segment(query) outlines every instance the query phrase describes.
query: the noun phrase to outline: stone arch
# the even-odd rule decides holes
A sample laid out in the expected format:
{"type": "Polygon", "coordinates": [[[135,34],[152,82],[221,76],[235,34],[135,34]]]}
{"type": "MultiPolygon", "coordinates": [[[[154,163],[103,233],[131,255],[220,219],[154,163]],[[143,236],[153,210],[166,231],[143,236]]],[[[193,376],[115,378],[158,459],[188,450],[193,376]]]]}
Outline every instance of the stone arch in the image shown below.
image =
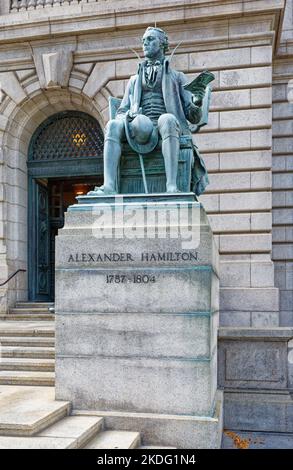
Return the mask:
{"type": "MultiPolygon", "coordinates": [[[[106,117],[105,110],[101,108],[97,99],[91,99],[68,88],[66,89],[44,90],[38,89],[17,105],[11,98],[5,96],[1,104],[3,117],[0,121],[0,142],[3,184],[0,199],[0,215],[4,229],[3,237],[0,241],[0,262],[1,280],[5,279],[16,270],[20,268],[27,269],[27,168],[26,164],[29,145],[31,137],[40,124],[49,117],[61,111],[68,111],[73,110],[87,113],[96,119],[102,128],[104,128],[106,117]]],[[[0,289],[0,312],[6,312],[9,306],[13,305],[16,300],[27,300],[27,275],[19,274],[4,288],[0,289]]]]}

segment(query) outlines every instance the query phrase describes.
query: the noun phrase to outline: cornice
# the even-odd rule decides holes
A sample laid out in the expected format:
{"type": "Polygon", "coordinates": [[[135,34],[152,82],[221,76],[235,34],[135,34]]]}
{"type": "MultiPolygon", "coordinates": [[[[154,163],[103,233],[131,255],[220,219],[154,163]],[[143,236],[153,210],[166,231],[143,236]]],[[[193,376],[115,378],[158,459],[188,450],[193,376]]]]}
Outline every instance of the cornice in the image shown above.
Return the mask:
{"type": "MultiPolygon", "coordinates": [[[[242,35],[233,37],[233,40],[228,40],[226,36],[220,36],[209,38],[205,38],[205,40],[184,40],[177,49],[177,55],[201,51],[218,50],[230,48],[249,47],[259,45],[273,45],[274,33],[270,31],[267,32],[242,35]]],[[[0,72],[9,71],[14,71],[24,69],[35,69],[35,64],[33,58],[33,52],[35,48],[41,49],[43,47],[46,49],[51,44],[56,47],[56,42],[51,38],[49,42],[43,41],[33,41],[22,44],[22,52],[19,57],[5,58],[5,47],[0,45],[0,72]]],[[[130,48],[124,46],[104,47],[96,48],[94,44],[92,49],[84,49],[73,52],[74,62],[76,64],[92,63],[128,59],[133,59],[134,55],[130,48]]],[[[73,44],[76,48],[77,40],[76,36],[72,36],[57,41],[57,45],[73,44]]],[[[170,51],[178,44],[170,40],[170,51]]],[[[14,44],[13,49],[19,53],[14,44]]]]}
{"type": "MultiPolygon", "coordinates": [[[[87,31],[81,35],[79,31],[66,35],[50,35],[46,38],[33,36],[29,38],[25,37],[26,41],[5,43],[0,41],[0,72],[34,68],[33,54],[36,48],[46,50],[51,47],[73,46],[74,63],[79,64],[112,61],[124,59],[133,59],[134,55],[131,50],[140,48],[139,36],[142,30],[141,25],[137,25],[135,30],[114,30],[109,33],[87,31]]],[[[266,12],[253,17],[248,16],[212,19],[204,21],[191,20],[182,24],[172,24],[168,26],[170,50],[177,46],[179,41],[182,41],[177,50],[177,55],[195,52],[257,46],[274,45],[275,37],[274,27],[275,23],[275,16],[266,12]]]]}
{"type": "Polygon", "coordinates": [[[280,20],[284,7],[285,0],[230,0],[229,2],[218,0],[171,0],[154,4],[153,0],[146,0],[138,6],[137,0],[106,1],[108,2],[73,5],[48,9],[19,12],[12,14],[0,16],[0,43],[19,42],[25,37],[27,41],[31,39],[55,37],[93,32],[134,29],[139,25],[143,27],[156,21],[161,26],[191,21],[214,20],[222,18],[229,18],[272,13],[276,18],[275,29],[277,35],[280,24],[280,20]]]}

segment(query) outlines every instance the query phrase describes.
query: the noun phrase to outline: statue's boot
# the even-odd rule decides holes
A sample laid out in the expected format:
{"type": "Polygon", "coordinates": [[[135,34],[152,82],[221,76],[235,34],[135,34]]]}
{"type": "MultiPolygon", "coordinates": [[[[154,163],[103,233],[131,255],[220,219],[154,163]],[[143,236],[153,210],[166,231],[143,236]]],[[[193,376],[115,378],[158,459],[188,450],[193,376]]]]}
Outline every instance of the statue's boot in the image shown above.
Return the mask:
{"type": "Polygon", "coordinates": [[[103,186],[95,186],[94,190],[89,192],[88,195],[108,195],[117,194],[117,191],[113,191],[109,190],[102,185],[103,186]]]}
{"type": "Polygon", "coordinates": [[[100,191],[105,194],[117,194],[117,184],[116,186],[117,171],[121,154],[121,141],[124,134],[124,124],[122,120],[113,119],[108,122],[106,128],[104,146],[104,185],[98,189],[100,191]]]}
{"type": "Polygon", "coordinates": [[[119,162],[121,155],[121,145],[120,141],[111,137],[105,138],[104,147],[104,185],[98,190],[105,194],[117,194],[116,186],[116,182],[117,172],[119,162]]]}
{"type": "Polygon", "coordinates": [[[166,178],[166,191],[169,193],[179,192],[177,185],[178,162],[179,156],[180,145],[179,140],[179,136],[170,135],[162,140],[162,151],[164,159],[165,164],[166,178]]]}
{"type": "Polygon", "coordinates": [[[116,182],[117,170],[121,154],[121,145],[119,141],[111,137],[107,137],[104,142],[104,184],[101,186],[96,186],[93,191],[89,191],[88,195],[108,195],[117,194],[116,186],[116,182]]]}
{"type": "Polygon", "coordinates": [[[180,130],[180,126],[178,120],[173,114],[167,113],[160,116],[158,120],[158,127],[160,134],[162,138],[162,151],[164,159],[166,176],[166,191],[170,193],[179,192],[177,185],[177,179],[178,165],[180,144],[179,142],[180,130]]]}

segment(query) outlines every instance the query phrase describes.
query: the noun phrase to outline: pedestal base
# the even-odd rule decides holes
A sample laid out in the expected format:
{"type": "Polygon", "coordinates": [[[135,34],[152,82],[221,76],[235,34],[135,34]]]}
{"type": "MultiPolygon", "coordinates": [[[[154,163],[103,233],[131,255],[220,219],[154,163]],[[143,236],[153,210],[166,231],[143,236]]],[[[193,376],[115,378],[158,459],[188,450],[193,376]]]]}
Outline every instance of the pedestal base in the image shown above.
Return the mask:
{"type": "Polygon", "coordinates": [[[149,443],[189,448],[203,447],[212,448],[219,446],[222,422],[221,418],[222,400],[216,397],[217,387],[217,337],[219,302],[218,254],[204,210],[188,193],[187,200],[178,196],[156,195],[157,200],[140,201],[137,195],[125,202],[121,199],[99,197],[79,199],[80,204],[73,207],[66,216],[66,222],[56,241],[56,399],[71,400],[74,409],[91,410],[107,418],[108,426],[124,426],[123,420],[145,430],[149,443]],[[136,233],[133,237],[133,214],[136,214],[136,233]]]}
{"type": "Polygon", "coordinates": [[[223,392],[218,390],[216,398],[216,404],[212,416],[200,416],[170,415],[145,413],[107,412],[98,410],[94,411],[74,410],[72,415],[78,415],[99,416],[104,418],[107,429],[112,430],[136,431],[141,433],[143,445],[152,446],[163,446],[174,447],[180,449],[216,449],[221,447],[223,423],[223,392]]]}

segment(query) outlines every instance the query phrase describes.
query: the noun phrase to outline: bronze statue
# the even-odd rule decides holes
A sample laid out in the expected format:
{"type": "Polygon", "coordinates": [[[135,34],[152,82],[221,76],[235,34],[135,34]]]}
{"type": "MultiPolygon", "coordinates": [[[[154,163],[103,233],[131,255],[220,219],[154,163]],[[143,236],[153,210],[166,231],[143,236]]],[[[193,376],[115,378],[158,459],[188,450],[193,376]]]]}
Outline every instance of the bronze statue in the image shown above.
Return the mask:
{"type": "MultiPolygon", "coordinates": [[[[189,85],[184,74],[171,68],[169,60],[165,56],[168,49],[168,36],[162,29],[155,27],[147,27],[142,39],[145,60],[139,64],[138,73],[130,78],[122,101],[115,118],[110,120],[106,127],[104,149],[104,185],[95,189],[94,193],[98,195],[117,194],[116,177],[122,149],[122,143],[127,141],[132,148],[140,155],[149,153],[157,146],[159,137],[162,141],[162,153],[164,160],[166,176],[166,193],[178,193],[176,181],[178,169],[179,150],[179,138],[183,135],[191,135],[189,123],[196,125],[201,121],[202,114],[201,107],[206,84],[195,87],[192,81],[189,85]]],[[[200,194],[208,183],[207,173],[204,164],[195,147],[194,152],[194,180],[193,189],[196,194],[200,194]]],[[[209,77],[208,81],[214,79],[209,77]]]]}

